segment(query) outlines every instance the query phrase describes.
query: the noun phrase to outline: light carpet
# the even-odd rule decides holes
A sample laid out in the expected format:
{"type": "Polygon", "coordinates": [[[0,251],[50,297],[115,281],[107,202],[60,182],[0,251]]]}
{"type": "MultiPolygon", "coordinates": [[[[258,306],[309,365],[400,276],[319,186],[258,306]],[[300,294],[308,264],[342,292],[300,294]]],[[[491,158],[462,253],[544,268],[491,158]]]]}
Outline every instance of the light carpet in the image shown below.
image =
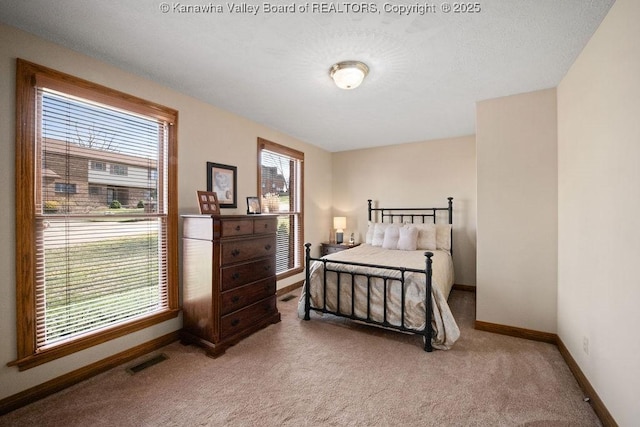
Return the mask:
{"type": "Polygon", "coordinates": [[[227,350],[226,354],[216,359],[209,358],[197,347],[173,343],[154,353],[164,353],[169,358],[132,376],[125,369],[150,358],[152,354],[92,378],[49,397],[0,417],[1,426],[361,426],[601,426],[590,405],[584,401],[582,392],[556,347],[548,344],[474,330],[475,293],[454,290],[448,300],[461,330],[461,337],[449,351],[423,352],[421,337],[380,329],[326,316],[306,322],[296,316],[297,299],[277,302],[283,321],[256,333],[227,350]]]}

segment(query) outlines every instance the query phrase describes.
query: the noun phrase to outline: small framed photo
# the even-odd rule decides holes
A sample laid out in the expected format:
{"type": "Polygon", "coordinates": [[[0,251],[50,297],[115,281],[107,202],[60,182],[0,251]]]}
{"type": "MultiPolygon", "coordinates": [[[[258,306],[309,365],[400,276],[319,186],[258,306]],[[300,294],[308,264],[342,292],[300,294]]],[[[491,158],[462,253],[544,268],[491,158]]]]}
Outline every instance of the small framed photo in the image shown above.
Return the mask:
{"type": "Polygon", "coordinates": [[[215,163],[207,162],[207,191],[216,193],[220,208],[237,208],[237,167],[215,163]]]}
{"type": "Polygon", "coordinates": [[[260,214],[261,212],[261,206],[260,201],[258,197],[247,197],[247,214],[260,214]]]}
{"type": "Polygon", "coordinates": [[[202,214],[220,214],[220,208],[216,192],[201,191],[197,191],[198,202],[201,215],[202,214]]]}

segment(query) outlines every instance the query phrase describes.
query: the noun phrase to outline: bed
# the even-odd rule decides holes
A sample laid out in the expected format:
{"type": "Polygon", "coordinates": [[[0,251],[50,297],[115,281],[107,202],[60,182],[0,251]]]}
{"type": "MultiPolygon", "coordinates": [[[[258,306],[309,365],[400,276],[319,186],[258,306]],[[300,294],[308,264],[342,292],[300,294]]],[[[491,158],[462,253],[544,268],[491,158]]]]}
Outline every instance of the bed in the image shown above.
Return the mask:
{"type": "Polygon", "coordinates": [[[298,315],[305,320],[310,320],[312,312],[337,316],[368,324],[423,336],[424,351],[430,352],[434,349],[450,349],[461,334],[447,302],[454,281],[452,233],[453,200],[450,196],[447,207],[433,208],[380,208],[372,206],[372,200],[368,201],[368,229],[365,242],[355,247],[319,258],[311,258],[311,244],[306,244],[306,262],[305,281],[298,305],[298,315]]]}

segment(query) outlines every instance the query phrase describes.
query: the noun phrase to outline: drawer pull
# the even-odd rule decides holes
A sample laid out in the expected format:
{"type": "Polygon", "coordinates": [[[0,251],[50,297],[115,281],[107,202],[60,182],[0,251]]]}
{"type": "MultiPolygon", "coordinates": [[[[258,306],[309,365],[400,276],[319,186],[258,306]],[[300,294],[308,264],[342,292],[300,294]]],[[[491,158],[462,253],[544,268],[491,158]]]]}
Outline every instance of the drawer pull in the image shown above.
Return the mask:
{"type": "Polygon", "coordinates": [[[240,273],[236,272],[232,275],[232,279],[234,280],[238,280],[240,277],[240,273]]]}
{"type": "Polygon", "coordinates": [[[240,300],[240,297],[238,296],[234,296],[231,298],[231,302],[235,304],[236,303],[240,300]]]}
{"type": "Polygon", "coordinates": [[[237,225],[235,228],[236,231],[240,231],[241,228],[240,225],[237,225]]]}
{"type": "Polygon", "coordinates": [[[266,229],[268,228],[268,224],[265,223],[264,226],[265,230],[266,229]]]}
{"type": "Polygon", "coordinates": [[[236,249],[234,249],[231,253],[232,256],[235,257],[239,255],[240,254],[240,250],[236,249]]]}
{"type": "Polygon", "coordinates": [[[269,244],[268,244],[264,247],[266,251],[267,249],[267,251],[271,249],[271,245],[269,244]]]}
{"type": "Polygon", "coordinates": [[[236,326],[240,323],[240,319],[236,319],[238,318],[231,320],[231,326],[235,327],[236,326]]]}
{"type": "Polygon", "coordinates": [[[265,265],[264,268],[265,272],[266,271],[270,270],[271,266],[269,265],[265,265]]]}

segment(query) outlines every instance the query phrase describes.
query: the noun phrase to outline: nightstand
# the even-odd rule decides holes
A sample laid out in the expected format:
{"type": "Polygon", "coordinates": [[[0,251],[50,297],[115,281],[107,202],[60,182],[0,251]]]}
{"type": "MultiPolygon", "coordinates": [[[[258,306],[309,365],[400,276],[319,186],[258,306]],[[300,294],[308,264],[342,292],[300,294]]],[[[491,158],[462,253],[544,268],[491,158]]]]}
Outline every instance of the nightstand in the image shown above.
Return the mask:
{"type": "Polygon", "coordinates": [[[360,243],[356,243],[350,246],[348,243],[339,244],[335,243],[330,243],[324,242],[326,243],[321,243],[321,256],[323,256],[334,253],[353,248],[360,245],[360,243]]]}

